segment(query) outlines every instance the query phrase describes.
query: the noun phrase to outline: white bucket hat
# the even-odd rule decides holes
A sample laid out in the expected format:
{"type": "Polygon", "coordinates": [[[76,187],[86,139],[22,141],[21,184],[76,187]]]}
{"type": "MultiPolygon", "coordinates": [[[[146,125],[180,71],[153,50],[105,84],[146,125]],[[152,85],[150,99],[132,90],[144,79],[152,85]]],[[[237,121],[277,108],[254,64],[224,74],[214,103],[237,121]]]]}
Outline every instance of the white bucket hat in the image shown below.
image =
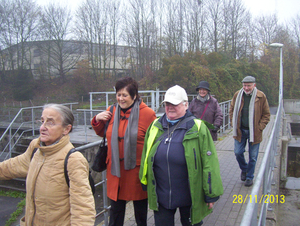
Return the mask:
{"type": "Polygon", "coordinates": [[[164,97],[164,99],[162,103],[168,102],[174,105],[177,105],[184,101],[188,101],[187,93],[186,93],[185,89],[177,85],[174,86],[168,89],[164,97]]]}

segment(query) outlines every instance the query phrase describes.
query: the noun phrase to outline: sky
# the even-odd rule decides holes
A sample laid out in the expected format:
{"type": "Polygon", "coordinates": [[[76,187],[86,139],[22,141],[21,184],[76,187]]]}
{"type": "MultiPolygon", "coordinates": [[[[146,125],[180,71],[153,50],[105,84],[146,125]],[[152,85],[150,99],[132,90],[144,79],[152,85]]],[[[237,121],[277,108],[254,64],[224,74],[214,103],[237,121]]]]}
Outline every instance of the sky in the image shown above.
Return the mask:
{"type": "Polygon", "coordinates": [[[270,15],[276,13],[278,17],[280,23],[284,23],[293,18],[298,14],[300,15],[300,1],[298,0],[243,0],[245,5],[250,11],[253,16],[266,15],[270,15]]]}
{"type": "MultiPolygon", "coordinates": [[[[278,17],[280,23],[284,23],[291,19],[291,18],[296,16],[298,13],[300,16],[300,0],[242,0],[244,3],[247,9],[249,9],[252,15],[256,17],[256,16],[265,15],[270,15],[276,13],[278,17]]],[[[65,1],[57,0],[37,0],[35,1],[41,5],[44,5],[51,1],[52,2],[56,2],[71,5],[75,8],[79,3],[83,1],[84,0],[63,0],[65,1]]]]}

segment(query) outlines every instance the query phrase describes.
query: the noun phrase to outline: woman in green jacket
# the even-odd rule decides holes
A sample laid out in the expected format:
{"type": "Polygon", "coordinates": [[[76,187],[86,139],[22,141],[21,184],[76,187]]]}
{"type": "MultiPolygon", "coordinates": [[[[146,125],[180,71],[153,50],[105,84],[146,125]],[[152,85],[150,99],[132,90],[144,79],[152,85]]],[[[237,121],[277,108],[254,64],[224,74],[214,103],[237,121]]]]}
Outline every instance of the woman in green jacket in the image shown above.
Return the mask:
{"type": "Polygon", "coordinates": [[[186,92],[182,87],[176,85],[167,90],[164,101],[166,113],[160,118],[151,124],[146,133],[140,171],[140,179],[143,185],[147,185],[148,199],[150,209],[154,210],[155,226],[174,226],[174,215],[178,207],[180,213],[182,225],[186,226],[195,225],[201,225],[204,217],[211,213],[214,202],[218,200],[219,196],[224,193],[220,173],[218,159],[214,144],[209,131],[205,125],[201,120],[195,118],[188,110],[188,100],[186,92]]]}

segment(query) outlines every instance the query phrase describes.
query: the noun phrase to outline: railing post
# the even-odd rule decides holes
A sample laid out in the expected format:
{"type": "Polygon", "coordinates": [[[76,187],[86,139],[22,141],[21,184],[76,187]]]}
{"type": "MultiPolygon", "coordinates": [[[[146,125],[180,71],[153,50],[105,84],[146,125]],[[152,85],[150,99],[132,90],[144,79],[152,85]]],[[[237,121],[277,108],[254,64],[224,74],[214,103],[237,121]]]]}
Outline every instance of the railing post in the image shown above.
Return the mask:
{"type": "Polygon", "coordinates": [[[230,109],[231,101],[229,101],[227,106],[228,112],[228,129],[231,129],[231,124],[229,112],[230,109]]]}
{"type": "Polygon", "coordinates": [[[160,95],[159,90],[159,88],[156,88],[156,102],[155,100],[156,104],[156,113],[159,109],[160,105],[159,100],[160,96],[158,95],[160,95]]]}
{"type": "Polygon", "coordinates": [[[106,110],[108,108],[109,104],[108,93],[106,93],[106,110]]]}
{"type": "Polygon", "coordinates": [[[155,98],[155,94],[153,90],[151,90],[151,107],[155,112],[156,110],[155,98]]]}
{"type": "MultiPolygon", "coordinates": [[[[109,225],[108,224],[108,205],[107,190],[107,186],[106,182],[103,185],[103,204],[105,212],[104,213],[104,218],[105,226],[109,225]]],[[[102,180],[106,181],[106,174],[106,170],[102,172],[102,180]]]]}
{"type": "Polygon", "coordinates": [[[289,140],[287,136],[283,136],[281,140],[282,144],[281,149],[281,160],[280,177],[280,184],[279,182],[280,188],[284,188],[287,180],[287,160],[288,144],[289,140]]]}
{"type": "Polygon", "coordinates": [[[12,152],[11,148],[12,149],[11,145],[12,146],[11,144],[12,140],[11,141],[12,135],[12,130],[10,126],[9,133],[9,153],[10,159],[12,157],[11,152],[12,152]]]}
{"type": "Polygon", "coordinates": [[[84,110],[84,121],[85,135],[85,141],[87,144],[87,132],[86,119],[86,113],[84,110]]]}
{"type": "Polygon", "coordinates": [[[92,95],[94,94],[90,93],[90,118],[92,118],[93,102],[92,97],[92,95]]]}
{"type": "Polygon", "coordinates": [[[34,121],[35,117],[34,113],[34,109],[32,107],[31,111],[32,115],[32,129],[33,127],[32,131],[32,135],[35,136],[35,130],[34,121]]]}
{"type": "Polygon", "coordinates": [[[226,104],[222,104],[221,107],[222,112],[223,116],[222,130],[219,131],[221,131],[220,135],[222,135],[225,131],[225,123],[226,119],[225,108],[226,104]]]}

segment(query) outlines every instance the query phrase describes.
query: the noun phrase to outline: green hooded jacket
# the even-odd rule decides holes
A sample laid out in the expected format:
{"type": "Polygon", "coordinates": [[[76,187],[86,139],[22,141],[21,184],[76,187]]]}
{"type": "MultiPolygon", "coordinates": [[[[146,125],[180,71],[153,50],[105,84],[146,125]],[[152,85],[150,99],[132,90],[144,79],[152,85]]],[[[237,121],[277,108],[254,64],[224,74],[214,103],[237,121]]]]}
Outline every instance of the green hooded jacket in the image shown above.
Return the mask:
{"type": "MultiPolygon", "coordinates": [[[[200,119],[194,119],[195,124],[186,132],[183,140],[183,144],[185,151],[185,156],[188,169],[189,181],[192,203],[190,220],[191,218],[191,224],[195,224],[201,222],[204,218],[206,216],[212,212],[212,209],[209,210],[207,205],[205,202],[205,196],[213,198],[217,197],[223,194],[223,187],[221,178],[218,158],[214,144],[209,131],[205,124],[200,119]]],[[[158,207],[156,189],[156,184],[153,169],[153,162],[155,153],[160,142],[156,140],[164,133],[161,123],[157,120],[154,120],[148,129],[146,133],[140,169],[139,177],[143,185],[147,185],[148,199],[150,209],[157,211],[158,207]],[[154,142],[150,141],[147,140],[154,140],[154,142]]]]}

